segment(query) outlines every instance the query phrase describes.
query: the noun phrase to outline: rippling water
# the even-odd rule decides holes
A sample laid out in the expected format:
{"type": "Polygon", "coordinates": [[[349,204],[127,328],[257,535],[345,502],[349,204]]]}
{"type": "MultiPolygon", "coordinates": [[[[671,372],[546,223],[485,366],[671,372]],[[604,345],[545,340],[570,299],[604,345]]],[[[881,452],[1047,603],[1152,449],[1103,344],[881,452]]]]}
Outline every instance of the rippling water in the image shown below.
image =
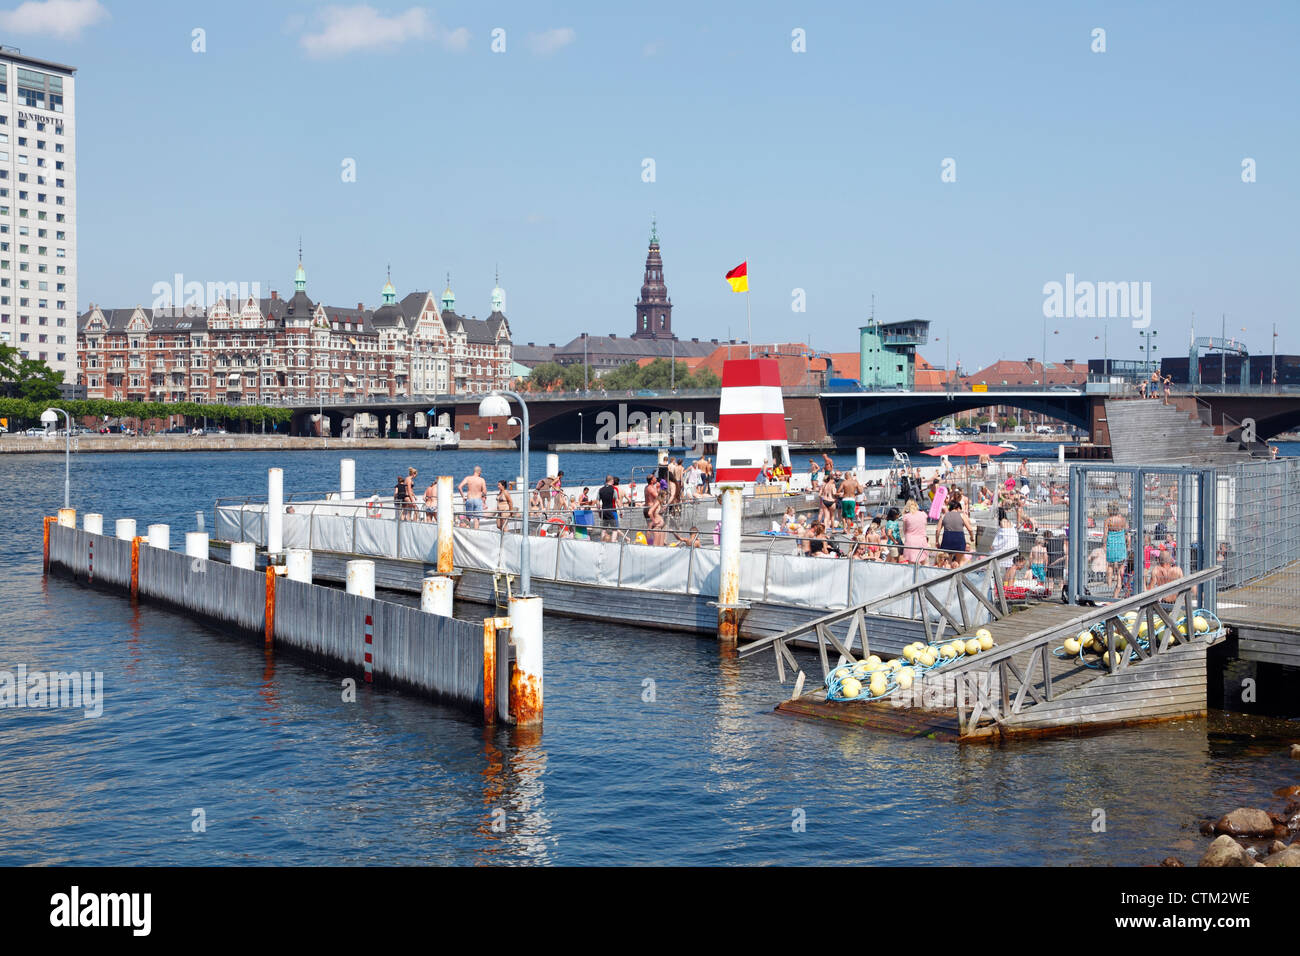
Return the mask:
{"type": "MultiPolygon", "coordinates": [[[[1271,805],[1270,790],[1298,779],[1280,741],[1297,726],[1222,716],[1082,738],[966,747],[866,733],[774,716],[770,708],[783,695],[769,660],[729,661],[708,639],[552,617],[546,623],[546,719],[543,733],[486,729],[458,713],[399,694],[362,688],[356,703],[342,702],[339,678],[292,659],[268,657],[257,641],[40,573],[40,518],[62,503],[62,455],[0,457],[0,560],[5,590],[0,603],[0,669],[99,670],[105,679],[104,716],[88,720],[78,711],[0,709],[0,864],[219,863],[882,863],[1011,864],[1146,863],[1172,853],[1190,861],[1204,848],[1196,820],[1243,803],[1271,805]],[[1106,833],[1093,833],[1094,807],[1106,811],[1106,833]],[[206,814],[206,833],[191,832],[193,810],[206,814]]],[[[174,541],[218,495],[262,493],[267,466],[285,466],[287,491],[320,491],[336,485],[339,452],[74,455],[72,500],[78,511],[172,523],[174,541]]],[[[458,476],[480,462],[490,480],[517,471],[515,453],[356,451],[358,488],[385,487],[410,463],[426,478],[446,467],[458,476]]],[[[574,481],[598,480],[613,461],[623,475],[649,456],[569,455],[561,463],[574,481]]],[[[457,616],[483,616],[483,609],[464,604],[457,616]]]]}

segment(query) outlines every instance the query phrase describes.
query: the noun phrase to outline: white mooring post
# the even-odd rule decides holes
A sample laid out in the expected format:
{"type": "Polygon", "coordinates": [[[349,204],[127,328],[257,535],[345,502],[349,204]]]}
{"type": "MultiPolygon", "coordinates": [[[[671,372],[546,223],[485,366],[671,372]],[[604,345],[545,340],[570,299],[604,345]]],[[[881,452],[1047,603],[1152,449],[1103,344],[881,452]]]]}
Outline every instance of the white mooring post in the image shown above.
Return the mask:
{"type": "Polygon", "coordinates": [[[346,563],[346,590],[348,594],[369,598],[375,598],[375,563],[371,560],[351,560],[346,563]]]}
{"type": "Polygon", "coordinates": [[[130,541],[136,537],[136,523],[135,519],[125,518],[115,520],[115,534],[118,539],[130,541]]]}
{"type": "Polygon", "coordinates": [[[209,557],[209,535],[205,532],[187,532],[185,540],[185,552],[188,557],[206,561],[209,557]]]}
{"type": "Polygon", "coordinates": [[[340,461],[340,499],[345,500],[355,500],[355,461],[350,458],[345,458],[340,461]]]}
{"type": "Polygon", "coordinates": [[[234,567],[250,570],[255,570],[256,554],[256,546],[251,542],[235,542],[230,545],[230,564],[234,567]]]}
{"type": "Polygon", "coordinates": [[[275,555],[283,551],[283,470],[279,468],[270,468],[268,472],[267,550],[268,554],[275,555]]]}
{"type": "Polygon", "coordinates": [[[548,453],[546,457],[546,477],[553,478],[557,476],[559,471],[559,457],[557,453],[548,453]]]}
{"type": "Polygon", "coordinates": [[[866,468],[866,452],[864,447],[860,446],[856,448],[856,469],[860,480],[866,468]]]}
{"type": "Polygon", "coordinates": [[[72,528],[76,528],[76,510],[72,508],[60,508],[57,513],[57,522],[60,526],[72,528]]]}
{"type": "Polygon", "coordinates": [[[742,487],[728,484],[722,488],[722,515],[721,520],[717,639],[724,643],[736,643],[738,635],[740,570],[741,550],[741,520],[743,508],[742,487]]]}
{"type": "Polygon", "coordinates": [[[102,514],[94,513],[86,513],[83,517],[83,530],[88,533],[102,535],[103,531],[103,518],[102,514]]]}
{"type": "Polygon", "coordinates": [[[1064,444],[1058,444],[1058,463],[1064,466],[1065,462],[1065,448],[1064,444]]]}
{"type": "Polygon", "coordinates": [[[166,524],[150,524],[147,530],[148,543],[150,547],[162,550],[170,550],[170,527],[166,524]]]}
{"type": "Polygon", "coordinates": [[[286,575],[290,580],[299,581],[303,583],[312,583],[312,551],[308,549],[289,549],[286,553],[286,575]]]}
{"type": "Polygon", "coordinates": [[[519,596],[510,598],[511,640],[516,649],[514,667],[510,680],[509,709],[517,726],[537,726],[543,722],[543,598],[536,596],[519,596]]]}
{"type": "Polygon", "coordinates": [[[444,617],[451,617],[453,610],[453,578],[442,575],[425,577],[422,582],[421,601],[421,607],[422,611],[444,617]]]}
{"type": "Polygon", "coordinates": [[[437,570],[439,574],[450,574],[453,569],[453,530],[454,526],[453,499],[453,476],[442,475],[437,478],[437,570]]]}

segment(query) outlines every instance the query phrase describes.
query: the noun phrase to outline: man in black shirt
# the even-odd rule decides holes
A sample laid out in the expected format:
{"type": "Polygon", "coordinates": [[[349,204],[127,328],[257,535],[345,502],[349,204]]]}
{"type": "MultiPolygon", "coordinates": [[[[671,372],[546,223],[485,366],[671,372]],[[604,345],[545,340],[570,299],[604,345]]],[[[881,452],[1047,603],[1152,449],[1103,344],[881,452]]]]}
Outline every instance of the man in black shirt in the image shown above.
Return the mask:
{"type": "Polygon", "coordinates": [[[604,485],[598,490],[597,495],[600,507],[601,526],[605,528],[618,528],[617,498],[618,494],[614,484],[614,479],[612,475],[607,475],[604,485]]]}

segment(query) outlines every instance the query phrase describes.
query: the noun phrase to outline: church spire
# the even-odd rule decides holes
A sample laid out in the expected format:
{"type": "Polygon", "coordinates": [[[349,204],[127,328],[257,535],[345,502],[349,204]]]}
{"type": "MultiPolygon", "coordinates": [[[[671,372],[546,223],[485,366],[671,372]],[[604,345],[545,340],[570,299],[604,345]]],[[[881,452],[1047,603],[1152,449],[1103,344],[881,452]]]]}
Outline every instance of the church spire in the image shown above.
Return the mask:
{"type": "Polygon", "coordinates": [[[395,288],[391,282],[391,264],[387,268],[387,280],[382,290],[383,305],[392,305],[396,303],[396,295],[395,288]]]}
{"type": "Polygon", "coordinates": [[[450,285],[450,275],[448,271],[447,276],[447,285],[443,293],[442,298],[443,311],[454,311],[455,297],[450,285]]]}
{"type": "Polygon", "coordinates": [[[675,338],[672,329],[671,319],[672,305],[667,293],[663,275],[663,267],[657,230],[657,220],[652,218],[651,234],[640,298],[636,304],[636,325],[632,337],[639,339],[654,339],[667,340],[675,338]]]}
{"type": "Polygon", "coordinates": [[[306,275],[302,260],[302,239],[300,234],[299,240],[298,257],[298,263],[294,279],[295,290],[298,292],[305,292],[306,275]]]}

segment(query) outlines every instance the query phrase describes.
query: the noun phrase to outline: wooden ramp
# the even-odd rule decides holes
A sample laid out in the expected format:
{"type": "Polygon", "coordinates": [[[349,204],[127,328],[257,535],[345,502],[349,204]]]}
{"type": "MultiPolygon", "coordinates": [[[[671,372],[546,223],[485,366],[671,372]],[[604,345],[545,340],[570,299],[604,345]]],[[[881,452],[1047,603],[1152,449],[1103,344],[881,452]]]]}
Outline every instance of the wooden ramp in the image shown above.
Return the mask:
{"type": "Polygon", "coordinates": [[[986,624],[996,642],[993,649],[924,674],[910,692],[899,691],[880,701],[829,701],[822,687],[778,705],[777,713],[824,720],[860,728],[939,740],[986,741],[1021,735],[1071,734],[1110,727],[1200,715],[1206,711],[1206,650],[1223,637],[1221,631],[1176,640],[1173,627],[1179,618],[1192,618],[1200,588],[1220,572],[1216,567],[1179,580],[1176,592],[1166,586],[1102,608],[1040,604],[986,624]],[[1110,667],[1089,667],[1076,657],[1055,654],[1066,638],[1101,624],[1111,650],[1122,637],[1135,649],[1136,658],[1116,652],[1110,667]],[[1131,610],[1153,635],[1162,624],[1161,636],[1142,649],[1122,618],[1131,610]]]}

